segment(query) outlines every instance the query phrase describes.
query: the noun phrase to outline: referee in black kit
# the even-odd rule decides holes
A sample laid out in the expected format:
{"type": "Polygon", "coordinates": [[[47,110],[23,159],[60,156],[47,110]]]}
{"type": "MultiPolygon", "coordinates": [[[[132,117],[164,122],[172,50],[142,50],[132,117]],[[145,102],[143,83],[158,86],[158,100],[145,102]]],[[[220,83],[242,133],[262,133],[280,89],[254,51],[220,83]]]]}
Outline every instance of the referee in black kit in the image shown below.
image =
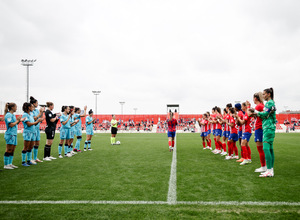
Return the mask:
{"type": "Polygon", "coordinates": [[[48,108],[45,113],[47,126],[45,130],[46,136],[47,137],[46,144],[44,150],[44,161],[50,161],[56,159],[56,158],[51,156],[51,146],[53,142],[53,140],[55,136],[56,125],[59,119],[57,114],[53,114],[52,111],[54,109],[54,105],[52,102],[48,102],[46,103],[48,108]]]}

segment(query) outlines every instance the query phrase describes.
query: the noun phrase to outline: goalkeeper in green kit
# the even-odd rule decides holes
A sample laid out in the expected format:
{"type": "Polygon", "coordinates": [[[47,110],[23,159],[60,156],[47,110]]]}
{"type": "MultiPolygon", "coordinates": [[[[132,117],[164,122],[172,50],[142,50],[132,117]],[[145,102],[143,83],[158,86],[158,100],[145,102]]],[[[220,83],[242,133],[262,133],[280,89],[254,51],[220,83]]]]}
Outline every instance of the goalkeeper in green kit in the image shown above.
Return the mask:
{"type": "Polygon", "coordinates": [[[263,91],[263,98],[267,101],[265,105],[264,110],[263,112],[258,112],[256,115],[262,119],[263,133],[263,148],[265,155],[266,163],[267,167],[267,171],[262,173],[259,177],[273,177],[274,175],[274,155],[273,144],[275,136],[276,124],[276,109],[274,100],[274,93],[273,88],[268,88],[263,91]]]}

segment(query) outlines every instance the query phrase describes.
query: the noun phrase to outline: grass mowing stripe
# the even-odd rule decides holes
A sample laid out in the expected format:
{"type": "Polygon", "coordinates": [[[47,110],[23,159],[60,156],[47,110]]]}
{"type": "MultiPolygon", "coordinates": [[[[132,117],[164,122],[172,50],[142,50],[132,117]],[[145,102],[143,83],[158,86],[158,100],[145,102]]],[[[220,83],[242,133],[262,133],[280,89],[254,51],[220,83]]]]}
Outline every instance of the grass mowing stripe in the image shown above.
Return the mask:
{"type": "MultiPolygon", "coordinates": [[[[164,205],[169,204],[170,206],[170,203],[165,201],[97,201],[75,200],[69,200],[53,201],[31,200],[21,200],[19,201],[0,201],[0,204],[104,204],[127,205],[125,204],[132,205],[164,205]]],[[[281,202],[279,201],[275,202],[263,201],[259,202],[251,201],[213,201],[209,202],[205,201],[178,201],[171,204],[172,205],[204,205],[217,206],[221,205],[240,206],[248,205],[253,206],[300,206],[300,202],[281,202]]]]}
{"type": "Polygon", "coordinates": [[[177,200],[176,183],[176,172],[177,160],[176,156],[177,134],[175,137],[175,141],[174,145],[172,161],[171,168],[170,178],[169,183],[169,187],[167,199],[168,204],[175,204],[177,200]]]}

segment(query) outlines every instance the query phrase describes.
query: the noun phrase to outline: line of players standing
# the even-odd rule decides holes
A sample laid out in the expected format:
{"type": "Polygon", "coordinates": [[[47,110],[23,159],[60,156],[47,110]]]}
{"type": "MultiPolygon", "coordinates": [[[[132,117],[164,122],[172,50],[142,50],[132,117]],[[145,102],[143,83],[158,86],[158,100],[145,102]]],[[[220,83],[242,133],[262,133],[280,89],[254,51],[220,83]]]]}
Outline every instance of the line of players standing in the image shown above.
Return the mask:
{"type": "Polygon", "coordinates": [[[256,106],[254,110],[248,101],[241,104],[237,103],[233,108],[232,104],[227,104],[223,111],[223,115],[221,112],[221,108],[216,106],[217,107],[212,108],[212,113],[207,112],[203,114],[203,118],[198,120],[198,122],[201,127],[201,135],[203,142],[203,150],[210,149],[215,154],[219,154],[225,157],[226,160],[235,159],[242,165],[244,165],[252,163],[251,156],[251,150],[249,144],[253,126],[255,130],[255,140],[260,159],[261,167],[256,169],[255,172],[259,172],[261,177],[274,177],[274,169],[273,171],[274,161],[273,142],[275,137],[276,119],[275,112],[276,110],[273,99],[273,88],[266,89],[262,92],[254,93],[253,100],[256,106]],[[211,137],[211,129],[216,149],[212,150],[212,149],[210,135],[211,137]],[[241,147],[241,158],[239,158],[238,149],[236,145],[237,140],[241,147]],[[267,101],[266,106],[265,107],[263,99],[267,101]],[[263,130],[263,124],[265,125],[263,130]],[[228,150],[226,149],[228,145],[228,150]]]}
{"type": "MultiPolygon", "coordinates": [[[[56,125],[59,119],[61,123],[60,136],[60,142],[58,148],[59,158],[63,158],[62,153],[62,149],[64,145],[64,157],[70,157],[80,152],[80,143],[82,139],[82,131],[81,118],[86,116],[86,106],[84,107],[84,111],[81,115],[81,109],[73,106],[62,106],[62,114],[53,114],[54,104],[51,102],[47,102],[47,109],[45,112],[45,107],[38,108],[38,101],[34,98],[30,96],[30,102],[25,102],[22,107],[23,115],[16,118],[15,113],[17,110],[17,105],[14,103],[6,103],[5,110],[5,117],[0,119],[5,121],[7,129],[4,136],[6,143],[6,150],[4,154],[4,169],[12,169],[19,168],[13,164],[14,152],[17,145],[17,125],[22,121],[24,128],[23,132],[24,146],[22,152],[22,166],[28,167],[43,162],[42,160],[38,159],[38,150],[40,143],[40,123],[44,120],[43,115],[44,111],[47,124],[45,131],[47,139],[44,150],[44,161],[48,161],[57,159],[51,155],[51,148],[55,135],[56,125]],[[73,146],[73,142],[75,136],[78,137],[74,148],[73,146]]],[[[90,110],[86,119],[86,140],[84,144],[84,151],[91,150],[91,140],[94,133],[93,130],[93,125],[96,119],[92,117],[94,111],[90,110]]]]}

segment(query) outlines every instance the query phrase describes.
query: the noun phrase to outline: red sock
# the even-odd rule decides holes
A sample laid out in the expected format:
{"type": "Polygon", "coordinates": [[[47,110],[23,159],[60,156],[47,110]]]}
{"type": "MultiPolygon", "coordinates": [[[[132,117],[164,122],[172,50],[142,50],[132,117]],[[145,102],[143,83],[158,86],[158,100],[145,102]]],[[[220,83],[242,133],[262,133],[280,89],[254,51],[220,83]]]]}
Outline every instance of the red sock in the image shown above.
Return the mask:
{"type": "Polygon", "coordinates": [[[216,142],[218,143],[219,149],[220,151],[222,148],[222,142],[220,141],[216,142]]]}
{"type": "Polygon", "coordinates": [[[222,147],[224,152],[226,152],[226,143],[222,143],[222,147]]]}
{"type": "Polygon", "coordinates": [[[214,138],[215,148],[218,149],[218,145],[215,137],[214,138]]]}
{"type": "Polygon", "coordinates": [[[206,146],[205,141],[203,141],[202,144],[203,144],[203,148],[207,147],[206,146]]]}
{"type": "Polygon", "coordinates": [[[242,158],[247,159],[247,147],[245,146],[240,147],[242,148],[242,153],[241,151],[242,157],[242,158]]]}
{"type": "Polygon", "coordinates": [[[174,141],[172,141],[172,147],[174,147],[174,141]]]}
{"type": "Polygon", "coordinates": [[[232,142],[233,149],[236,157],[237,155],[238,157],[238,149],[236,145],[236,142],[232,142]]]}
{"type": "Polygon", "coordinates": [[[249,146],[247,146],[247,159],[250,160],[251,160],[251,150],[249,146]]]}
{"type": "Polygon", "coordinates": [[[172,144],[171,140],[170,142],[169,140],[169,146],[173,145],[172,144]]]}
{"type": "Polygon", "coordinates": [[[231,156],[232,154],[232,142],[228,142],[228,155],[231,156]]]}
{"type": "Polygon", "coordinates": [[[261,165],[262,167],[266,166],[266,164],[265,155],[263,150],[263,146],[257,146],[258,151],[259,153],[261,165]]]}

